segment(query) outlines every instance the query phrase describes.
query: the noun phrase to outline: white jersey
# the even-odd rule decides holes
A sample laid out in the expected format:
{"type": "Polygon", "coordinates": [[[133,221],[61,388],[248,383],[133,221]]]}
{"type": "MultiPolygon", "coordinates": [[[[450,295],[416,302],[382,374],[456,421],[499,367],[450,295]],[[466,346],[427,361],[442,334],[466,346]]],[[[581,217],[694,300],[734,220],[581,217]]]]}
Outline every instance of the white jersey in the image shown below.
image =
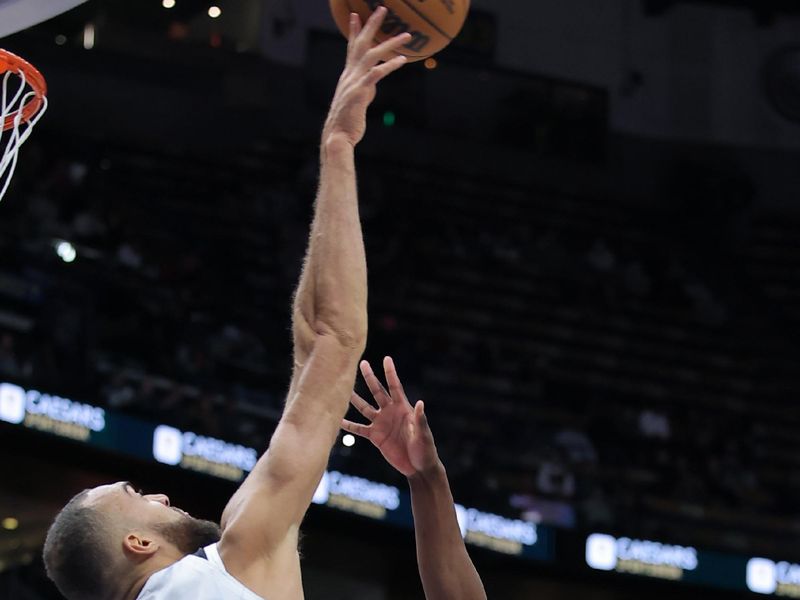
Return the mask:
{"type": "Polygon", "coordinates": [[[214,544],[206,547],[195,555],[189,555],[169,567],[151,575],[136,600],[265,600],[246,587],[227,572],[217,550],[217,546],[214,544]]]}

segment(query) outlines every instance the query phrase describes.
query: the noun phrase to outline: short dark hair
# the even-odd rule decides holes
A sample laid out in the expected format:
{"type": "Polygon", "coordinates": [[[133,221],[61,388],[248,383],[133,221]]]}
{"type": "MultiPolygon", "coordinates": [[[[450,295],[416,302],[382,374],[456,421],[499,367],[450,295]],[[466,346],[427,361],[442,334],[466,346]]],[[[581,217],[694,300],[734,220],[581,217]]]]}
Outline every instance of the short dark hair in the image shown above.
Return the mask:
{"type": "Polygon", "coordinates": [[[83,505],[89,490],[85,490],[72,498],[58,514],[48,531],[43,550],[43,557],[48,577],[54,582],[61,593],[70,600],[86,600],[107,597],[110,580],[108,570],[112,558],[109,554],[109,548],[105,518],[97,509],[83,505]]]}

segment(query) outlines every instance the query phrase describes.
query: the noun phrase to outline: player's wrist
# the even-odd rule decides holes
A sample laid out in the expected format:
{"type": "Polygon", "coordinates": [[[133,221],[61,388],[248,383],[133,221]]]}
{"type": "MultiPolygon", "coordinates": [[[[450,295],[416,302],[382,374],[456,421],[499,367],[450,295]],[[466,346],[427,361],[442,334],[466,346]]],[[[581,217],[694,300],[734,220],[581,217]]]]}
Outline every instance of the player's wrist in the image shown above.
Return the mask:
{"type": "Polygon", "coordinates": [[[417,484],[433,484],[443,478],[446,478],[446,470],[443,463],[438,457],[429,465],[419,470],[407,477],[407,478],[412,485],[417,484]]]}
{"type": "Polygon", "coordinates": [[[355,145],[349,135],[342,131],[331,131],[327,130],[323,132],[322,141],[322,146],[323,154],[326,155],[333,153],[346,152],[353,152],[355,145]]]}

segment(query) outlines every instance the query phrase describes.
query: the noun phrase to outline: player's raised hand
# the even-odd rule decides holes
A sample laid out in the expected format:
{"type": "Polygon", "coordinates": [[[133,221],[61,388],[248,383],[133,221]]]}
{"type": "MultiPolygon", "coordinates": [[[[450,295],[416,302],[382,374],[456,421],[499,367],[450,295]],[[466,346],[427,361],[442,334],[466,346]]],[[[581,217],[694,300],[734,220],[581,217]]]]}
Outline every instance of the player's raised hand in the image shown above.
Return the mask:
{"type": "Polygon", "coordinates": [[[411,35],[407,33],[401,34],[376,45],[374,39],[387,14],[386,7],[378,7],[362,27],[360,17],[353,12],[350,16],[350,30],[346,65],[340,78],[326,122],[323,134],[325,140],[340,136],[354,146],[360,142],[366,130],[366,113],[376,94],[376,86],[379,81],[408,62],[405,56],[399,55],[394,52],[409,42],[411,35]]]}
{"type": "Polygon", "coordinates": [[[377,405],[377,408],[353,392],[351,404],[369,421],[369,425],[359,424],[345,419],[342,423],[342,429],[370,440],[381,452],[384,457],[391,465],[405,476],[410,477],[434,467],[440,462],[432,434],[424,410],[424,403],[420,400],[413,407],[409,402],[404,391],[392,359],[388,357],[384,359],[384,370],[389,391],[384,388],[367,361],[361,362],[361,372],[377,405]]]}

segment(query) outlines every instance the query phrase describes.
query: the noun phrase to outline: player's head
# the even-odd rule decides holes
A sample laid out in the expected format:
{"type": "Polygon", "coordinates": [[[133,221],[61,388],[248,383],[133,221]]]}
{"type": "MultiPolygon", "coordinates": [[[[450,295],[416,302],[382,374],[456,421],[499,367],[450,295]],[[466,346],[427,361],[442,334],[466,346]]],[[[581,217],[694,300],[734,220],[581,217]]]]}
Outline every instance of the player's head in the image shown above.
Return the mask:
{"type": "Polygon", "coordinates": [[[107,597],[121,585],[126,585],[132,576],[165,568],[164,561],[173,562],[205,545],[218,541],[220,536],[219,527],[214,523],[193,518],[182,510],[170,506],[168,497],[160,494],[145,495],[136,491],[129,482],[119,482],[83,491],[74,497],[58,514],[48,532],[44,548],[44,559],[48,574],[64,596],[72,600],[107,597]]]}

